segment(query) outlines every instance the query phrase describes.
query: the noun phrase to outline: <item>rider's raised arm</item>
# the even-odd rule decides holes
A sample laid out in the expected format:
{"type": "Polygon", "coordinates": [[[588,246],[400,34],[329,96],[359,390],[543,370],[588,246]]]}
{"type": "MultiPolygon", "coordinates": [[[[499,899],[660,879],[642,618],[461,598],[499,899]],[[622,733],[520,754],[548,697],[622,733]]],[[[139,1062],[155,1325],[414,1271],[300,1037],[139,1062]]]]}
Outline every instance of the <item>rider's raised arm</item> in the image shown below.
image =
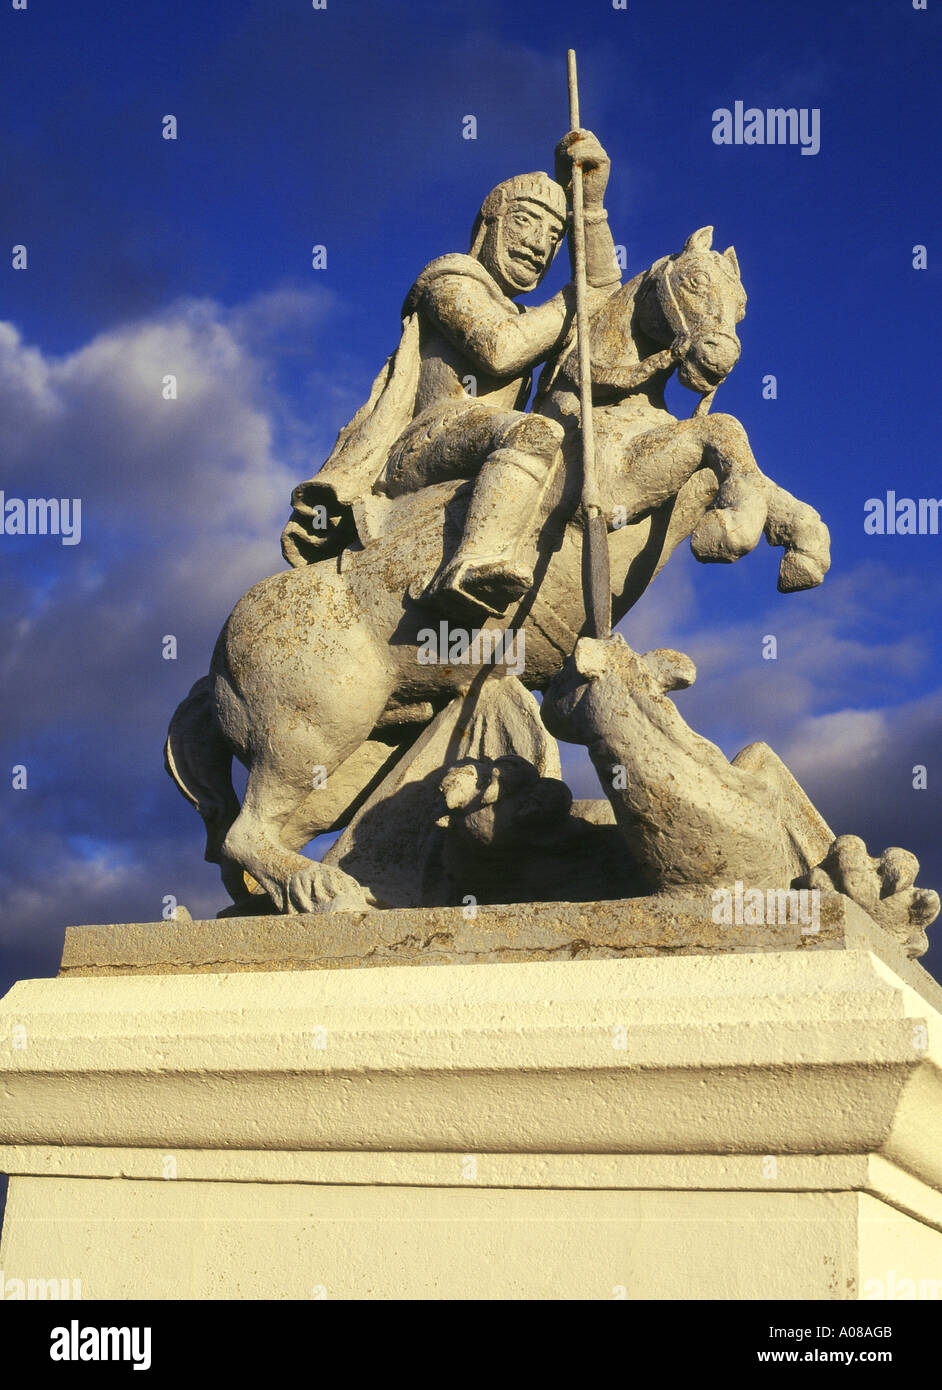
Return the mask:
{"type": "Polygon", "coordinates": [[[585,220],[586,276],[588,286],[613,292],[621,284],[621,272],[617,264],[614,244],[604,209],[586,210],[585,220]]]}
{"type": "Polygon", "coordinates": [[[564,342],[572,324],[575,306],[572,290],[568,286],[546,303],[521,314],[508,300],[502,305],[479,283],[466,275],[441,275],[424,290],[421,302],[423,309],[445,336],[479,368],[495,377],[512,377],[542,361],[564,342]]]}
{"type": "Polygon", "coordinates": [[[571,202],[572,164],[578,162],[583,170],[586,279],[590,287],[612,291],[620,284],[621,276],[604,205],[604,197],[609,177],[610,163],[608,156],[595,135],[589,130],[579,129],[570,132],[558,143],[555,154],[556,176],[571,202]]]}

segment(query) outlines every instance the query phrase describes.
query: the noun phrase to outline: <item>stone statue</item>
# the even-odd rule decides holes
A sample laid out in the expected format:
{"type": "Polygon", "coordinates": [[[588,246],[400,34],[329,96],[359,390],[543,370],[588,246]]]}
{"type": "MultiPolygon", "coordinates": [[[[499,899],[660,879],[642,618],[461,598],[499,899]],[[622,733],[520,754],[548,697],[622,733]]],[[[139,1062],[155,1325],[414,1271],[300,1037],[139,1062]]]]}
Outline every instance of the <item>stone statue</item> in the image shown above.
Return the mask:
{"type": "Polygon", "coordinates": [[[745,750],[732,764],[686,726],[665,693],[693,679],[692,664],[675,653],[636,656],[620,639],[589,641],[599,596],[585,585],[588,526],[596,521],[582,491],[583,413],[591,408],[599,503],[608,550],[602,610],[614,623],[627,613],[684,539],[703,563],[733,563],[765,540],[783,549],[778,585],[783,594],[817,586],[829,566],[829,535],[817,512],[761,473],[740,422],[709,407],[738,358],[746,300],[735,250],[715,251],[709,226],[691,233],[682,248],[621,284],[603,204],[610,163],[595,135],[576,127],[556,146],[556,181],[541,173],[513,177],[489,193],[475,219],[469,254],[445,254],[421,271],[405,299],[400,342],[320,472],[296,488],[282,544],[291,568],[256,584],[237,605],[220,635],[209,671],[175,712],[166,744],[167,769],[206,822],[206,858],[218,864],[237,913],[359,909],[459,902],[462,875],[492,883],[495,854],[515,863],[521,894],[555,882],[548,861],[567,862],[578,881],[569,896],[618,896],[737,877],[785,886],[805,874],[883,903],[875,874],[889,873],[897,888],[892,931],[910,948],[939,901],[913,887],[912,865],[892,857],[876,868],[829,831],[772,751],[745,750]],[[612,802],[572,805],[532,690],[549,692],[543,711],[551,728],[589,746],[612,802]],[[521,311],[515,299],[539,286],[567,229],[567,197],[579,204],[581,235],[577,281],[543,305],[521,311]],[[673,373],[699,400],[689,419],[676,419],[665,406],[664,387],[673,373]],[[300,853],[309,840],[331,829],[344,832],[321,863],[300,853]],[[628,784],[620,800],[605,782],[610,757],[625,766],[628,784]],[[670,807],[651,791],[661,761],[672,779],[670,807]],[[249,769],[241,807],[231,784],[233,755],[249,769]],[[530,410],[531,372],[543,369],[530,410]]]}

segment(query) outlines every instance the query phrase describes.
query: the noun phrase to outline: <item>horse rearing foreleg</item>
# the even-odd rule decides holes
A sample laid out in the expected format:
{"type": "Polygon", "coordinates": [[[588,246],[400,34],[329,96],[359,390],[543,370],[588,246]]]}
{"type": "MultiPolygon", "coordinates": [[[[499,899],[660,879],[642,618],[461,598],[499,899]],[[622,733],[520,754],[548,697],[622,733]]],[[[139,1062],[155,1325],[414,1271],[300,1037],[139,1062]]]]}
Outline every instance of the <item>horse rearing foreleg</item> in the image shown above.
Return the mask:
{"type": "Polygon", "coordinates": [[[819,585],[830,565],[829,533],[818,512],[764,475],[756,463],[743,426],[733,417],[721,414],[701,418],[705,430],[703,462],[714,468],[721,482],[711,507],[691,535],[691,548],[697,559],[706,562],[730,562],[753,549],[763,532],[769,544],[785,548],[779,571],[778,588],[782,593],[805,589],[819,585]]]}
{"type": "Polygon", "coordinates": [[[768,487],[768,514],[764,532],[770,546],[785,546],[785,551],[779,567],[778,590],[783,593],[803,590],[819,585],[830,566],[830,538],[828,529],[816,510],[770,480],[766,480],[768,487]]]}
{"type": "Polygon", "coordinates": [[[691,551],[703,563],[731,563],[753,550],[758,543],[767,521],[768,505],[768,481],[758,467],[743,426],[733,416],[718,414],[695,417],[691,422],[701,431],[704,465],[713,468],[719,480],[719,488],[711,506],[691,535],[691,551]]]}

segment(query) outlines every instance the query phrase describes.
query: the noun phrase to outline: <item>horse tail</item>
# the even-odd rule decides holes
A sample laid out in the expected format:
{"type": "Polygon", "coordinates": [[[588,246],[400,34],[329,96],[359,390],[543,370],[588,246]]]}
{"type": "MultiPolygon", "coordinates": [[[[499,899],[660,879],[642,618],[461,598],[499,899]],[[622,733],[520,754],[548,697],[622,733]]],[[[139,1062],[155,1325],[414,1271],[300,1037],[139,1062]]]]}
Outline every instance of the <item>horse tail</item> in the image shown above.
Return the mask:
{"type": "Polygon", "coordinates": [[[214,715],[211,678],[208,674],[198,680],[176,710],[171,720],[164,750],[166,769],[181,792],[200,814],[206,826],[206,842],[205,859],[209,862],[222,864],[222,844],[240,809],[232,782],[232,749],[225,739],[214,715]]]}

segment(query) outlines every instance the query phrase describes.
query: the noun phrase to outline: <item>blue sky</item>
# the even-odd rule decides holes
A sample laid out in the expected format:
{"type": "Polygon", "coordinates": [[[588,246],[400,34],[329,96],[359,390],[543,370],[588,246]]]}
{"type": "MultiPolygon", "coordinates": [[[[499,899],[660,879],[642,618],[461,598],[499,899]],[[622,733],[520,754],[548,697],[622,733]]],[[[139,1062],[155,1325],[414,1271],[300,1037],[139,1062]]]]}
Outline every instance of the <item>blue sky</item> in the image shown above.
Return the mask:
{"type": "MultiPolygon", "coordinates": [[[[925,885],[942,887],[939,627],[942,536],[865,536],[863,503],[872,496],[938,497],[939,3],[917,12],[909,0],[760,4],[752,0],[630,0],[624,12],[607,3],[373,3],[333,0],[320,12],[304,0],[30,2],[25,13],[0,7],[0,113],[0,484],[9,496],[81,496],[83,542],[63,548],[54,537],[0,537],[2,790],[0,990],[17,976],[53,973],[66,923],[155,920],[167,893],[206,916],[226,901],[202,855],[201,826],[162,772],[161,745],[172,708],[206,667],[217,631],[245,587],[283,566],[277,543],[291,486],[318,466],[397,339],[400,300],[429,258],[466,247],[474,212],[492,184],[514,173],[545,167],[567,125],[564,49],[578,48],[583,117],[612,155],[609,219],[633,274],[710,222],[720,246],[735,243],[749,297],[741,360],[716,402],[744,422],[763,470],[819,509],[833,532],[833,569],[820,590],[782,598],[775,591],[777,553],[763,548],[733,567],[703,567],[680,553],[623,627],[634,646],[677,645],[697,660],[701,678],[677,703],[687,719],[728,753],[764,737],[785,757],[836,831],[863,834],[873,852],[898,842],[920,855],[925,885]],[[714,145],[712,112],[735,104],[819,108],[821,151],[810,158],[795,147],[714,145]],[[167,371],[179,375],[180,400],[163,402],[159,384],[167,371]],[[12,270],[9,248],[27,245],[28,270],[12,270]],[[27,765],[28,789],[12,790],[9,768],[27,765]],[[762,661],[762,637],[778,636],[778,661],[762,661]],[[311,270],[312,244],[327,246],[327,270],[311,270]],[[177,635],[178,660],[162,660],[161,638],[177,635]],[[179,139],[160,138],[165,114],[178,117],[179,139]],[[461,139],[464,115],[477,116],[478,139],[461,139]],[[928,246],[928,270],[913,269],[914,245],[928,246]],[[778,399],[762,399],[762,378],[777,376],[778,399]],[[914,765],[928,767],[928,789],[913,790],[914,765]]],[[[577,793],[597,794],[587,762],[568,758],[577,793]]],[[[538,296],[554,292],[567,273],[562,256],[538,296]]],[[[693,400],[678,387],[672,399],[688,414],[693,400]]],[[[939,975],[942,947],[924,960],[939,975]]]]}

